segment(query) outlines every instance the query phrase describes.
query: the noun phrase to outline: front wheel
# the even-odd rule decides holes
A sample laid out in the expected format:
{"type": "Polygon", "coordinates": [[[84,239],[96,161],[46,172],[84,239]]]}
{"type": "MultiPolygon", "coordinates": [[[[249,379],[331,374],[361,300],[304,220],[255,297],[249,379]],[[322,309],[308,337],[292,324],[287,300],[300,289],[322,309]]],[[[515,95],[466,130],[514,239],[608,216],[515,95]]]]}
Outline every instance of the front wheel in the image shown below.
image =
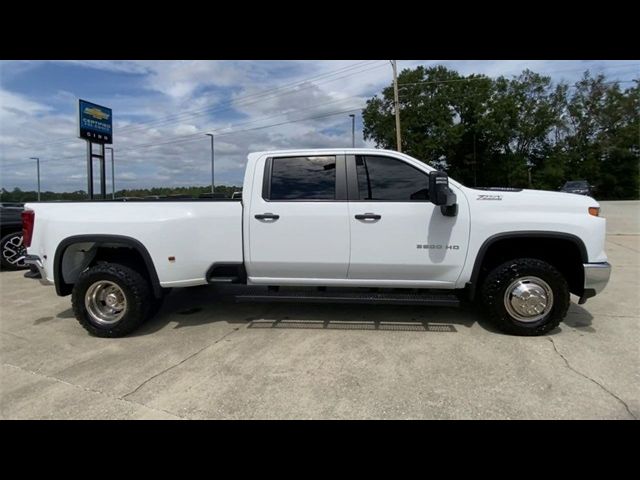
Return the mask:
{"type": "Polygon", "coordinates": [[[506,262],[493,269],[485,279],[482,289],[482,301],[490,319],[500,330],[510,334],[527,336],[542,335],[556,328],[566,315],[570,300],[569,288],[566,279],[555,267],[542,260],[530,258],[522,258],[506,262]]]}
{"type": "Polygon", "coordinates": [[[75,316],[81,325],[91,334],[100,337],[121,337],[131,332],[140,326],[148,317],[152,303],[151,289],[147,280],[138,273],[130,268],[119,264],[109,263],[103,263],[92,267],[82,272],[72,290],[72,304],[75,316]]]}

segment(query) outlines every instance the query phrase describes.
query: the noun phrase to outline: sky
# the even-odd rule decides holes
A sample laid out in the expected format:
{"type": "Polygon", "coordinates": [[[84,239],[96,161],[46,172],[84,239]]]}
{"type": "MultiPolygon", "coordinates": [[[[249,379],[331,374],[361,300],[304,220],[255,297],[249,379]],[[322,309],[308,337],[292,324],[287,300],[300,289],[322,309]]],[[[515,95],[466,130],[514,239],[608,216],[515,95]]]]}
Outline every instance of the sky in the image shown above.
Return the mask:
{"type": "MultiPolygon", "coordinates": [[[[210,185],[211,160],[210,133],[215,135],[215,185],[242,185],[247,154],[253,151],[295,148],[351,147],[351,113],[356,115],[356,146],[374,147],[373,142],[363,140],[361,111],[366,101],[392,82],[392,70],[388,60],[288,61],[88,61],[0,61],[0,188],[35,190],[37,185],[36,164],[30,157],[40,157],[41,191],[74,191],[87,189],[86,143],[77,137],[77,107],[78,97],[113,109],[116,190],[143,187],[210,185]]],[[[487,60],[413,61],[398,61],[398,69],[443,65],[464,75],[483,74],[491,77],[519,75],[524,69],[551,76],[554,81],[575,82],[586,71],[606,74],[608,80],[628,81],[640,77],[640,61],[487,60]]],[[[107,167],[107,186],[111,190],[111,172],[107,167]]],[[[99,174],[94,167],[96,191],[99,174]]]]}

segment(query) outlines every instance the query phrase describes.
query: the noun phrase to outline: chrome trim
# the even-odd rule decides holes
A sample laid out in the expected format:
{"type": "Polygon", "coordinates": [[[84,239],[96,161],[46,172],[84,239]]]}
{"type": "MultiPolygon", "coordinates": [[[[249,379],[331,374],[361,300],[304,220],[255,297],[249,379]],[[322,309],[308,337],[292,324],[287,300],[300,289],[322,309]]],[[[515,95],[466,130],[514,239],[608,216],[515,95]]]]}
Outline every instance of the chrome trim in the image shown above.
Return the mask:
{"type": "Polygon", "coordinates": [[[51,285],[54,283],[46,279],[46,274],[43,263],[40,258],[36,255],[26,255],[24,262],[25,264],[30,266],[32,265],[36,267],[40,275],[39,281],[43,285],[51,285]]]}
{"type": "Polygon", "coordinates": [[[519,321],[527,323],[531,323],[541,320],[550,312],[553,307],[553,292],[550,286],[543,280],[534,276],[526,276],[514,280],[505,291],[504,298],[504,304],[506,309],[510,316],[519,321]]]}
{"type": "Polygon", "coordinates": [[[602,292],[608,283],[611,271],[611,265],[607,262],[603,262],[601,263],[589,263],[583,264],[584,272],[584,293],[580,299],[579,304],[585,303],[587,299],[592,297],[602,292]]]}
{"type": "Polygon", "coordinates": [[[99,280],[91,285],[87,290],[85,294],[85,305],[87,312],[95,323],[101,326],[109,326],[118,323],[124,316],[127,311],[127,301],[125,293],[116,283],[106,280],[99,280]]]}

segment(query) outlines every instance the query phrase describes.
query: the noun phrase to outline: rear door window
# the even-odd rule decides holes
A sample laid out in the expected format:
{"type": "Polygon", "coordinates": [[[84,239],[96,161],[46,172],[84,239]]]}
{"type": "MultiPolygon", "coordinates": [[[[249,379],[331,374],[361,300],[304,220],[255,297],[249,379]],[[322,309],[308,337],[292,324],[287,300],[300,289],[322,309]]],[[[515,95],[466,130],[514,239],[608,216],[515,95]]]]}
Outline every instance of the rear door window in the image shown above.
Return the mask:
{"type": "Polygon", "coordinates": [[[313,157],[289,157],[273,158],[272,165],[270,191],[270,200],[334,200],[336,196],[336,156],[315,156],[313,157]]]}

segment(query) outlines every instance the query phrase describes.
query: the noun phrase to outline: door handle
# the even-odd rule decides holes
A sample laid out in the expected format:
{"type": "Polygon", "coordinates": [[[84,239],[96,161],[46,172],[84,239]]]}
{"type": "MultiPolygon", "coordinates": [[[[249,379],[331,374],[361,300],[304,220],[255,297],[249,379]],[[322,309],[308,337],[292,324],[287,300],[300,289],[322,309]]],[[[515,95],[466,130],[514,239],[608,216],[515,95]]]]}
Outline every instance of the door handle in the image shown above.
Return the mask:
{"type": "Polygon", "coordinates": [[[372,213],[366,213],[364,214],[357,214],[356,213],[355,218],[359,220],[377,220],[381,219],[381,215],[376,214],[372,213]]]}
{"type": "Polygon", "coordinates": [[[279,215],[271,213],[265,213],[263,214],[257,214],[256,213],[255,218],[259,220],[263,220],[270,219],[275,220],[279,219],[279,215]]]}

